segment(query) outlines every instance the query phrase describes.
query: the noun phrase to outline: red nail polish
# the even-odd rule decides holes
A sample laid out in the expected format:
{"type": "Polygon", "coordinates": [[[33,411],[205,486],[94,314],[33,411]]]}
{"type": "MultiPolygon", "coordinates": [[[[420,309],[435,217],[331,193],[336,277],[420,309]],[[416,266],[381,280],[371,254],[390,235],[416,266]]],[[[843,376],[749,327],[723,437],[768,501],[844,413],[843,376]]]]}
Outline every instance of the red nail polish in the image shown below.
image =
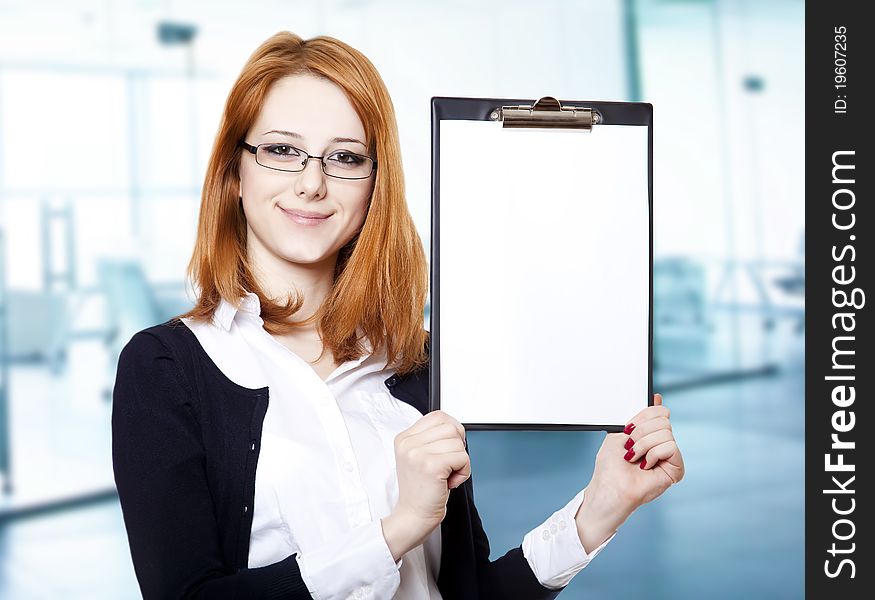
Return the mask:
{"type": "Polygon", "coordinates": [[[630,437],[625,444],[624,447],[627,450],[631,449],[635,442],[634,442],[633,438],[630,437]]]}
{"type": "Polygon", "coordinates": [[[624,432],[626,435],[631,434],[635,427],[634,423],[630,423],[625,427],[624,432]]]}
{"type": "Polygon", "coordinates": [[[624,455],[624,459],[628,461],[634,456],[635,452],[635,451],[631,449],[624,455]]]}
{"type": "Polygon", "coordinates": [[[639,466],[643,471],[646,467],[646,459],[642,459],[642,460],[639,466]]]}

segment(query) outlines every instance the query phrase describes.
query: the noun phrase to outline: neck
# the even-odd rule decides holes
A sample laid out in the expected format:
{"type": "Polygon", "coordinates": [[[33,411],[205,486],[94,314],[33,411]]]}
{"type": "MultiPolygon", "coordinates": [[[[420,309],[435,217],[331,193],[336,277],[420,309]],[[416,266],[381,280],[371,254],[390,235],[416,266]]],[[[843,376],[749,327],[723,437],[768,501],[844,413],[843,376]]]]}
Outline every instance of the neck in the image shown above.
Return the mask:
{"type": "MultiPolygon", "coordinates": [[[[294,319],[298,321],[311,317],[321,305],[332,290],[334,282],[334,273],[337,257],[336,253],[320,262],[306,264],[287,261],[267,251],[257,243],[250,244],[248,253],[250,262],[253,266],[258,283],[264,293],[275,302],[285,303],[287,296],[298,294],[302,296],[304,302],[301,309],[296,313],[294,319]]],[[[316,327],[315,323],[305,329],[315,331],[316,327]]]]}

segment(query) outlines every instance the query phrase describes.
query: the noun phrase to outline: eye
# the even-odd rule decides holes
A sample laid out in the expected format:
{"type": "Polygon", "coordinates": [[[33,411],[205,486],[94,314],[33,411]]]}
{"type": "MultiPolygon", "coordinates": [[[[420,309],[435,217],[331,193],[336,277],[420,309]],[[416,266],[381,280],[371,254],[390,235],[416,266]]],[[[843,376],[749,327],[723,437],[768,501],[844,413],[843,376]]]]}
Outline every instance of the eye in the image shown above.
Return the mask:
{"type": "Polygon", "coordinates": [[[301,152],[296,148],[287,144],[266,144],[261,147],[265,153],[272,158],[281,160],[285,159],[301,157],[301,152]]]}
{"type": "Polygon", "coordinates": [[[330,155],[328,159],[334,163],[347,167],[353,167],[362,165],[365,162],[366,158],[360,155],[354,153],[343,151],[337,152],[330,155]]]}

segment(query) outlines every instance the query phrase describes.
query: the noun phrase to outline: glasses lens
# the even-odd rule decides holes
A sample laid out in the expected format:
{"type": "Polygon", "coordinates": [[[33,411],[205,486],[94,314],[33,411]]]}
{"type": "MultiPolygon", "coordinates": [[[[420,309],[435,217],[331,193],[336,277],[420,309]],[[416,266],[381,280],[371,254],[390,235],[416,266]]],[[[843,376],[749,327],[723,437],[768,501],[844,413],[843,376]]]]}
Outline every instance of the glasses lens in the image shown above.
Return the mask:
{"type": "Polygon", "coordinates": [[[339,151],[331,154],[325,158],[325,170],[327,175],[340,178],[356,179],[369,177],[373,169],[373,160],[366,156],[344,151],[339,151]]]}
{"type": "Polygon", "coordinates": [[[289,171],[303,171],[305,156],[302,151],[288,144],[277,143],[275,144],[263,144],[258,147],[256,155],[257,162],[266,167],[289,171]]]}

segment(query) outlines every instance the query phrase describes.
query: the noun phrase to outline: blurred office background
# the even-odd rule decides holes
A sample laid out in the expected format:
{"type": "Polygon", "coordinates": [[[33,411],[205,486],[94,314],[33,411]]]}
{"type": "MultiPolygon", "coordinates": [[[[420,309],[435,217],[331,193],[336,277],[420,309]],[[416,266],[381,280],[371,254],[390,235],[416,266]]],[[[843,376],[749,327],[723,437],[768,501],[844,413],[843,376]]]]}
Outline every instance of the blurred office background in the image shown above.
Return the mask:
{"type": "MultiPolygon", "coordinates": [[[[0,0],[0,482],[0,598],[134,598],[139,596],[113,482],[110,457],[109,402],[118,351],[134,332],[180,313],[192,303],[183,275],[193,245],[200,185],[225,96],[251,50],[279,29],[335,36],[361,49],[379,68],[392,94],[399,120],[411,210],[428,246],[430,147],[429,100],[432,95],[538,97],[648,101],[655,106],[655,389],[664,394],[687,465],[686,481],[632,517],[605,551],[574,580],[564,595],[573,598],[799,598],[803,592],[803,14],[802,0],[609,0],[478,3],[375,0],[294,1],[0,0]]],[[[496,559],[585,485],[603,433],[472,432],[469,436],[479,506],[496,559]]]]}

